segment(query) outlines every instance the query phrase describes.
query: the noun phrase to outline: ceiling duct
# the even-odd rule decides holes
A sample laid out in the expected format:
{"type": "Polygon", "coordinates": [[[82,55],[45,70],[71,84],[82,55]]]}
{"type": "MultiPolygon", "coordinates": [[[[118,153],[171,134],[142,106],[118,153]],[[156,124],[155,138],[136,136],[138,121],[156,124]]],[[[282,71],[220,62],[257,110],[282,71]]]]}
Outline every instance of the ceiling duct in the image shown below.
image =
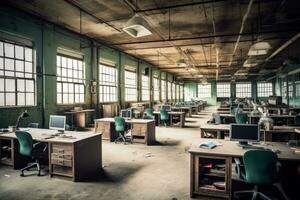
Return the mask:
{"type": "Polygon", "coordinates": [[[271,45],[267,42],[258,42],[254,44],[250,47],[248,54],[248,56],[253,56],[266,55],[268,52],[270,48],[271,50],[271,45]]]}
{"type": "Polygon", "coordinates": [[[176,63],[178,67],[187,67],[188,65],[184,59],[179,59],[179,61],[178,59],[176,63]]]}
{"type": "Polygon", "coordinates": [[[148,23],[141,17],[136,14],[130,19],[128,21],[125,25],[123,29],[123,31],[130,35],[131,36],[135,38],[143,37],[144,36],[150,35],[152,34],[151,29],[148,23]]]}

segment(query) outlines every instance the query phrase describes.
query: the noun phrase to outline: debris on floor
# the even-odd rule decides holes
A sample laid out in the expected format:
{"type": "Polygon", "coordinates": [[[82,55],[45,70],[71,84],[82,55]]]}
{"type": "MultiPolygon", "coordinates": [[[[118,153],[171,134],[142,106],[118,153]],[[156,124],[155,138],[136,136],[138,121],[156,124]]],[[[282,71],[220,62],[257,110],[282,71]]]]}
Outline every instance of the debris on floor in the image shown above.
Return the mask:
{"type": "Polygon", "coordinates": [[[10,175],[8,174],[3,175],[8,178],[10,178],[10,175]]]}
{"type": "Polygon", "coordinates": [[[154,155],[150,152],[149,152],[145,154],[144,157],[145,158],[154,157],[154,155]]]}

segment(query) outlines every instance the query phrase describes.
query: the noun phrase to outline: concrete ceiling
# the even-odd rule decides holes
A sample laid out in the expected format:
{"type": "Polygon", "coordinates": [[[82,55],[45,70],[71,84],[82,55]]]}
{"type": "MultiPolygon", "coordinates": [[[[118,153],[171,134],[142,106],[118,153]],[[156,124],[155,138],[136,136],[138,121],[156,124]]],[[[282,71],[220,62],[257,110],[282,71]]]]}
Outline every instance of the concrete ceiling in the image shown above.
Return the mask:
{"type": "Polygon", "coordinates": [[[262,0],[258,1],[244,0],[232,0],[228,1],[218,0],[213,1],[205,0],[171,0],[83,0],[53,0],[49,1],[33,0],[20,0],[16,1],[8,1],[10,5],[34,14],[79,33],[81,19],[81,33],[98,40],[104,41],[108,44],[149,62],[166,71],[173,73],[186,80],[199,80],[201,76],[208,79],[216,79],[217,75],[219,80],[232,79],[237,70],[243,70],[253,74],[257,73],[261,68],[272,69],[279,68],[282,62],[281,57],[274,57],[270,60],[250,69],[243,69],[242,65],[247,58],[247,54],[250,47],[257,39],[269,42],[272,48],[267,55],[259,58],[264,60],[300,31],[300,21],[299,6],[297,1],[273,0],[262,0]],[[121,31],[125,24],[136,12],[147,21],[152,29],[152,35],[136,39],[121,31]],[[185,59],[190,67],[178,67],[175,62],[181,58],[185,59]]]}

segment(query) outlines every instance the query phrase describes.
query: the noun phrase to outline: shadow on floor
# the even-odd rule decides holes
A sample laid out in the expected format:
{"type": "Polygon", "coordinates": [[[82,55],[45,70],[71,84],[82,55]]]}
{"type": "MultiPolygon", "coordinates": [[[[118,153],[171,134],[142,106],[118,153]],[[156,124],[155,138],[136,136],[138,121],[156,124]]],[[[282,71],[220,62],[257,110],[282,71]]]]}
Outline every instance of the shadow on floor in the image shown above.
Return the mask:
{"type": "Polygon", "coordinates": [[[168,139],[164,141],[156,141],[155,145],[154,143],[153,146],[177,146],[182,142],[179,140],[170,140],[168,139]]]}
{"type": "Polygon", "coordinates": [[[143,166],[136,163],[110,163],[110,165],[104,167],[100,173],[96,176],[95,177],[95,173],[93,177],[92,177],[82,182],[109,182],[113,183],[122,182],[126,181],[129,177],[133,177],[133,173],[134,174],[142,168],[143,166]]]}

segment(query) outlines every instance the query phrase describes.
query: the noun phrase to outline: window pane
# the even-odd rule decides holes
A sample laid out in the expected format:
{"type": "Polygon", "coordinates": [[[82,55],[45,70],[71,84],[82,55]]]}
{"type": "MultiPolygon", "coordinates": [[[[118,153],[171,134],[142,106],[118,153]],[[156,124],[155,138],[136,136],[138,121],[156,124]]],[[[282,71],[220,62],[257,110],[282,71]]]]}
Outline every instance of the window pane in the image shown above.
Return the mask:
{"type": "Polygon", "coordinates": [[[0,91],[0,106],[4,106],[5,105],[4,102],[5,96],[4,98],[4,93],[1,93],[0,91]]]}
{"type": "Polygon", "coordinates": [[[6,91],[9,92],[15,92],[15,80],[13,79],[5,79],[5,83],[6,91]]]}
{"type": "Polygon", "coordinates": [[[6,73],[5,71],[5,76],[14,76],[14,60],[12,59],[5,59],[5,67],[6,73]]]}
{"type": "Polygon", "coordinates": [[[34,92],[34,81],[30,80],[26,80],[26,92],[34,92]]]}
{"type": "Polygon", "coordinates": [[[7,106],[12,106],[16,105],[15,98],[15,93],[6,93],[6,99],[5,97],[6,103],[7,106]]]}
{"type": "Polygon", "coordinates": [[[2,78],[0,78],[0,92],[4,92],[4,79],[2,78]]]}
{"type": "Polygon", "coordinates": [[[26,93],[26,105],[34,105],[34,93],[26,93]]]}
{"type": "Polygon", "coordinates": [[[0,56],[3,56],[3,42],[0,42],[0,56]]]}
{"type": "Polygon", "coordinates": [[[25,105],[25,93],[18,93],[18,97],[17,95],[18,99],[17,97],[18,101],[18,105],[23,106],[21,105],[25,105]]]}
{"type": "Polygon", "coordinates": [[[9,57],[13,58],[14,56],[14,45],[9,43],[5,43],[4,46],[5,57],[9,57]]]}
{"type": "Polygon", "coordinates": [[[21,46],[16,45],[15,48],[15,55],[16,53],[15,57],[18,59],[24,60],[24,48],[21,46]]]}
{"type": "Polygon", "coordinates": [[[20,79],[18,80],[17,81],[17,91],[20,92],[25,92],[25,80],[24,79],[20,79]]]}
{"type": "Polygon", "coordinates": [[[32,61],[32,49],[26,48],[25,49],[25,60],[28,61],[32,61]]]}

